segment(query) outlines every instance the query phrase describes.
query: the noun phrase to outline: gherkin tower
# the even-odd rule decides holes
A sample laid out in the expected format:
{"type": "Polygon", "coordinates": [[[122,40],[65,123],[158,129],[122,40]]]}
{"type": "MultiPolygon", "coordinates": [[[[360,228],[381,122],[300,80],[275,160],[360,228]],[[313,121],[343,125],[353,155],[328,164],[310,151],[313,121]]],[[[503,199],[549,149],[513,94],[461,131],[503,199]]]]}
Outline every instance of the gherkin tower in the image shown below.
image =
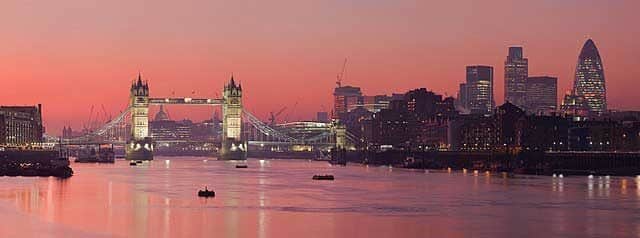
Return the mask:
{"type": "Polygon", "coordinates": [[[575,73],[574,90],[574,94],[583,98],[587,108],[585,108],[589,113],[598,114],[606,112],[607,108],[605,78],[602,60],[594,42],[589,38],[585,43],[579,55],[575,73]]]}

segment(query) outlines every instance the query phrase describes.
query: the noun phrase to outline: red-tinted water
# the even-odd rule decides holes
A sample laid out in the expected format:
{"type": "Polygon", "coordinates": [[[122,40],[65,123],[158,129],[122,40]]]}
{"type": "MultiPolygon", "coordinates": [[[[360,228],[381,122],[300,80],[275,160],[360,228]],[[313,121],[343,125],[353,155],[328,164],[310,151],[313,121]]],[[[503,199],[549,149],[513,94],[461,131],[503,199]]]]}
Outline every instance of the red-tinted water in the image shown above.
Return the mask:
{"type": "Polygon", "coordinates": [[[531,177],[505,178],[495,175],[439,171],[430,172],[362,166],[332,167],[327,163],[302,160],[248,160],[249,169],[236,169],[235,163],[194,158],[161,157],[149,163],[131,167],[125,160],[113,164],[72,164],[76,174],[71,179],[0,177],[0,237],[266,237],[544,237],[617,237],[634,236],[640,233],[640,192],[635,178],[577,177],[554,178],[550,177],[531,177]],[[216,191],[216,197],[207,199],[196,197],[197,191],[205,186],[216,191]],[[310,179],[315,174],[334,174],[336,181],[319,181],[310,179]]]}

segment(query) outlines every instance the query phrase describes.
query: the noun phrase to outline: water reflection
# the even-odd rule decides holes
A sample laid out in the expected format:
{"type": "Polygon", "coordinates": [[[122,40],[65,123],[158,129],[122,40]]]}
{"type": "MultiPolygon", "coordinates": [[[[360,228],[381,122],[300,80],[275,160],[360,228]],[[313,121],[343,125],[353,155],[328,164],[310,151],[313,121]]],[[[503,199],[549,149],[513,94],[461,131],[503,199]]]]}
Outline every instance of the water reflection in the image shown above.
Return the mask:
{"type": "MultiPolygon", "coordinates": [[[[593,236],[607,237],[634,234],[640,227],[636,212],[640,207],[640,178],[631,178],[571,176],[562,178],[522,176],[508,178],[503,175],[476,171],[433,170],[428,173],[397,168],[349,165],[333,167],[321,162],[274,160],[250,160],[248,169],[235,169],[235,164],[213,160],[203,163],[201,158],[172,158],[168,164],[164,159],[131,168],[125,162],[110,166],[73,164],[77,175],[67,180],[48,178],[3,178],[0,183],[0,222],[22,231],[21,235],[36,237],[44,233],[57,237],[117,236],[122,237],[326,237],[425,237],[429,236],[452,237],[485,236],[492,237],[593,236]],[[194,193],[205,184],[216,190],[217,197],[211,199],[197,198],[194,193]],[[330,173],[336,175],[336,181],[314,181],[309,178],[316,173],[330,173]]],[[[15,237],[13,232],[0,229],[0,237],[15,237]]]]}
{"type": "Polygon", "coordinates": [[[564,178],[562,177],[552,177],[552,191],[557,192],[559,192],[561,195],[564,190],[564,178]]]}

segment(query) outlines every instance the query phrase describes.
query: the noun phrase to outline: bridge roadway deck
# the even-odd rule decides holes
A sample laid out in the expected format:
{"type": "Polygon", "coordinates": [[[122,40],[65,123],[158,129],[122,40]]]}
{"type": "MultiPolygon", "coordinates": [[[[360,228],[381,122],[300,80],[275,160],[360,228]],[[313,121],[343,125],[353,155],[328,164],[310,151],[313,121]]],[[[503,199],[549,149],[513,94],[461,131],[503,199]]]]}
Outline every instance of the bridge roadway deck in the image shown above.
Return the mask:
{"type": "Polygon", "coordinates": [[[200,98],[190,98],[186,97],[188,98],[149,98],[149,104],[153,105],[170,104],[193,105],[222,105],[223,103],[223,99],[200,98]]]}
{"type": "MultiPolygon", "coordinates": [[[[332,143],[318,142],[320,143],[306,142],[292,142],[270,141],[248,141],[248,145],[263,145],[267,146],[276,145],[314,145],[316,146],[333,145],[332,143]]],[[[88,141],[84,142],[80,141],[62,141],[62,145],[103,145],[108,144],[119,145],[123,145],[126,143],[123,141],[88,141]]],[[[159,141],[162,142],[188,142],[186,141],[159,141]]]]}

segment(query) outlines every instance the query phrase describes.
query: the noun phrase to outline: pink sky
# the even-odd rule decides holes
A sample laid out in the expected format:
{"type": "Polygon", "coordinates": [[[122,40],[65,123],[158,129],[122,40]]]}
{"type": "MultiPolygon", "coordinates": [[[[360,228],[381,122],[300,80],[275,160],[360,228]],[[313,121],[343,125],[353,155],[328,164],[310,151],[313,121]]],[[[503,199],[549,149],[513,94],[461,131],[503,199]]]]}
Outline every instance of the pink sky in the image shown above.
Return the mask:
{"type": "MultiPolygon", "coordinates": [[[[501,0],[478,1],[340,0],[316,1],[292,0],[258,1],[95,1],[77,0],[55,1],[15,1],[0,2],[0,78],[2,85],[0,105],[43,104],[45,124],[49,134],[59,134],[63,124],[79,129],[87,119],[92,104],[99,108],[103,105],[113,116],[126,106],[130,81],[141,71],[144,78],[150,80],[151,96],[190,95],[195,90],[196,96],[215,97],[221,93],[222,86],[232,73],[242,82],[245,93],[245,106],[256,115],[265,119],[269,112],[299,102],[295,110],[286,110],[290,120],[311,119],[315,112],[332,106],[331,93],[344,58],[349,57],[345,83],[362,87],[366,94],[388,94],[422,87],[455,96],[458,84],[464,80],[464,65],[483,64],[495,66],[495,92],[498,104],[503,100],[503,63],[509,45],[522,45],[530,61],[530,75],[550,75],[559,77],[559,95],[571,87],[577,55],[587,37],[593,38],[603,57],[610,108],[639,110],[635,81],[640,73],[640,47],[636,44],[640,36],[640,28],[632,24],[640,21],[636,12],[640,7],[640,1],[614,0],[610,1],[578,0],[505,1],[501,0]]],[[[174,119],[189,118],[198,121],[211,116],[211,108],[168,107],[174,119]]]]}

